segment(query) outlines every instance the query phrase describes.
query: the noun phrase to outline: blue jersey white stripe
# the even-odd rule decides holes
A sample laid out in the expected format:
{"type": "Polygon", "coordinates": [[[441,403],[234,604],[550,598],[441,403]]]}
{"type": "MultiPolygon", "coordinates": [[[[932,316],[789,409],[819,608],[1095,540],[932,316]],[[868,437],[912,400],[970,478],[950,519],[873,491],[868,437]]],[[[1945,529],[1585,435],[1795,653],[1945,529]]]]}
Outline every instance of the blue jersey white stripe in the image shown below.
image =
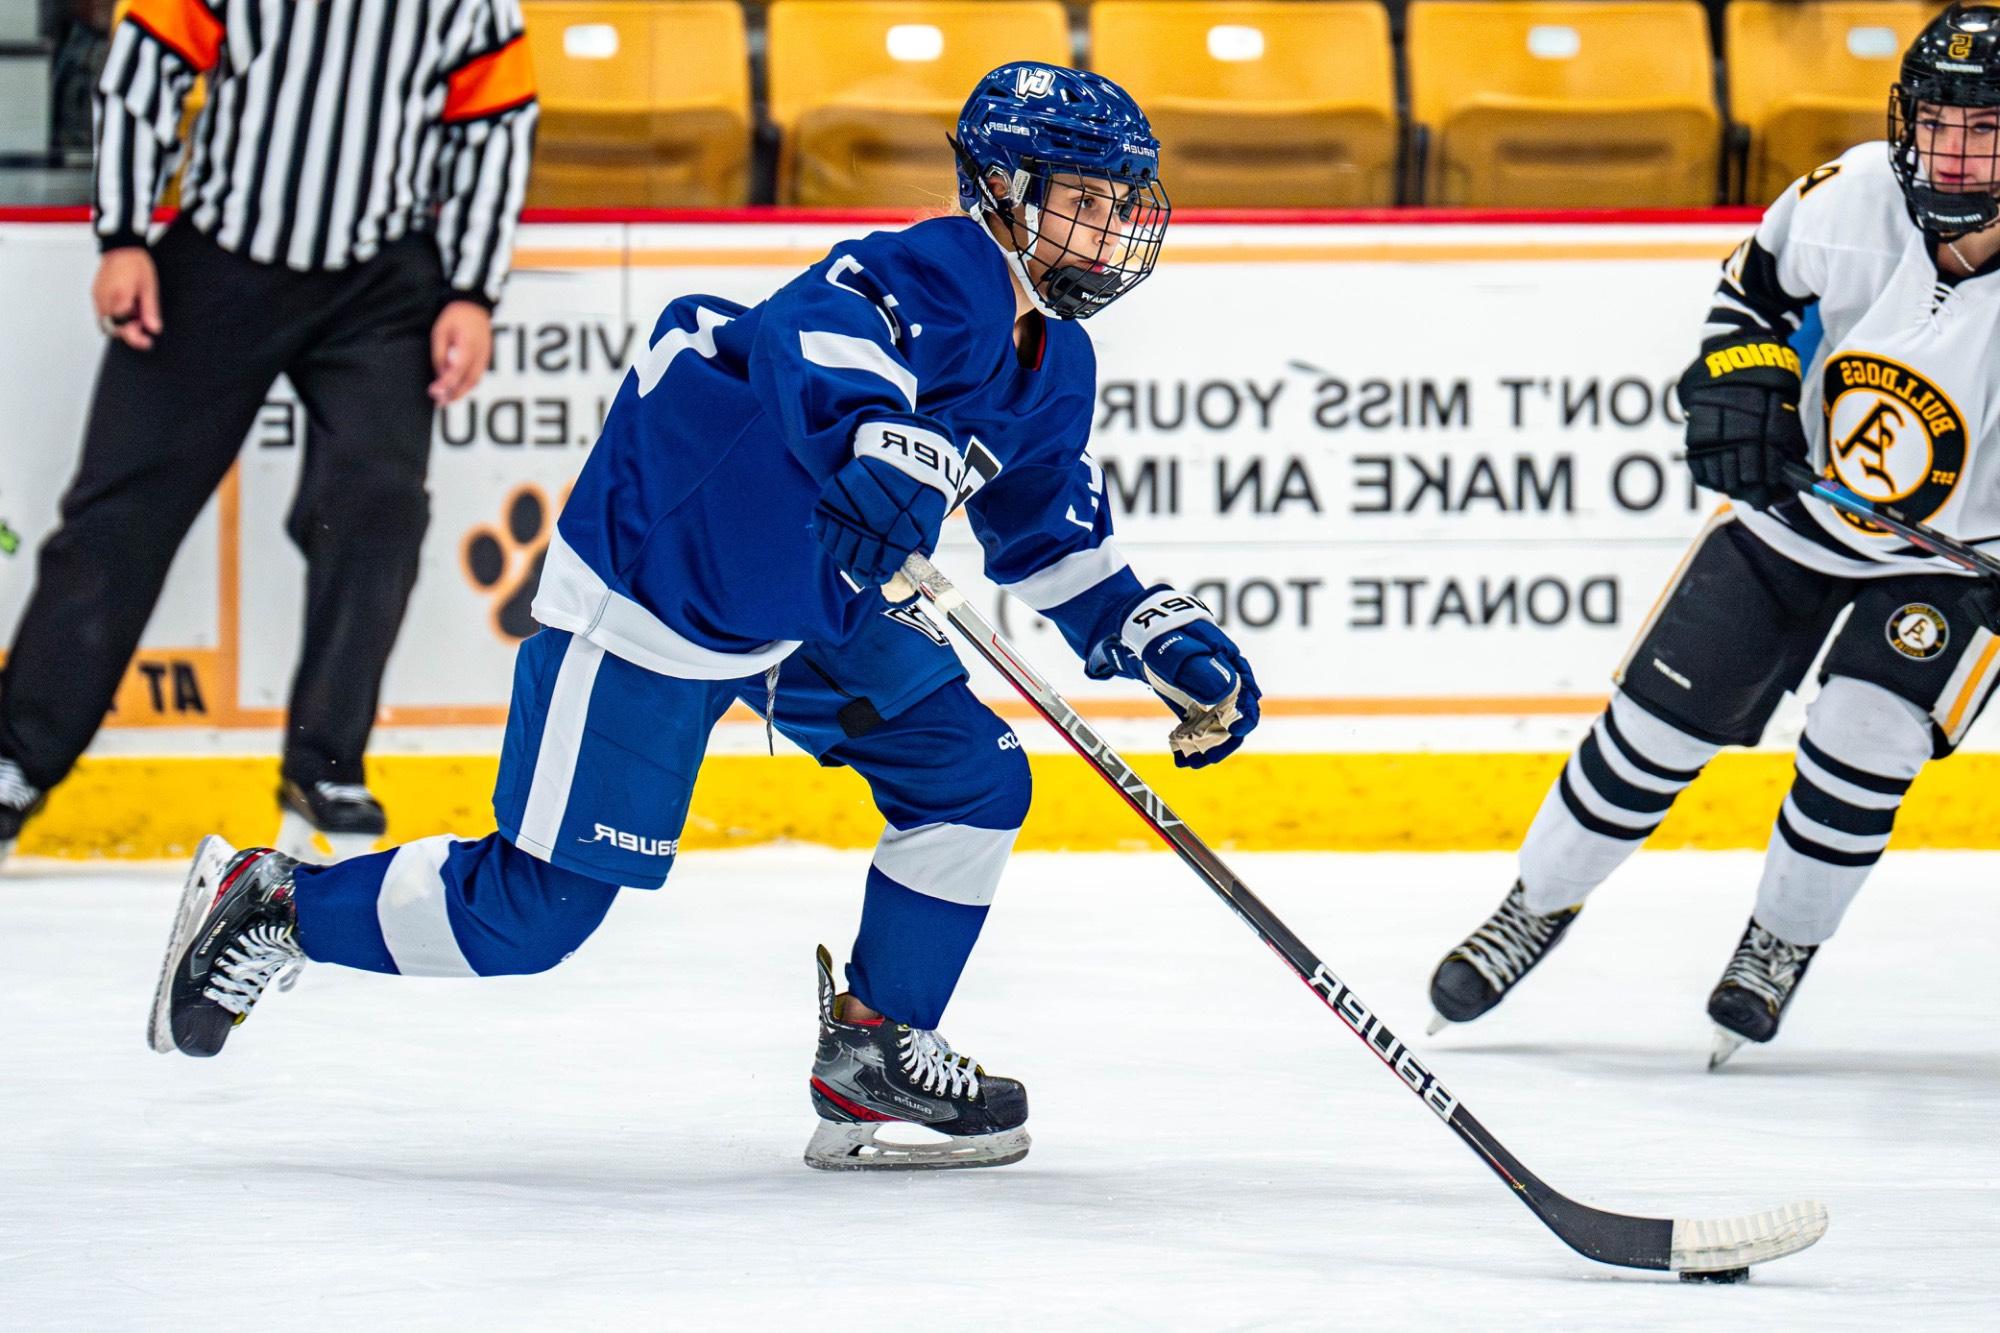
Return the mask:
{"type": "Polygon", "coordinates": [[[1013,281],[998,246],[969,218],[937,219],[837,246],[826,258],[754,308],[698,295],[668,305],[623,383],[560,519],[535,607],[536,617],[649,669],[689,679],[725,679],[760,672],[804,641],[843,643],[881,604],[875,589],[856,590],[842,578],[807,526],[822,485],[866,443],[898,430],[960,472],[974,438],[991,475],[965,502],[991,577],[1051,616],[1080,650],[1106,631],[1142,588],[1112,543],[1100,472],[1085,453],[1095,402],[1095,360],[1087,335],[1075,324],[1050,320],[1032,357],[1016,349],[1013,281]]]}

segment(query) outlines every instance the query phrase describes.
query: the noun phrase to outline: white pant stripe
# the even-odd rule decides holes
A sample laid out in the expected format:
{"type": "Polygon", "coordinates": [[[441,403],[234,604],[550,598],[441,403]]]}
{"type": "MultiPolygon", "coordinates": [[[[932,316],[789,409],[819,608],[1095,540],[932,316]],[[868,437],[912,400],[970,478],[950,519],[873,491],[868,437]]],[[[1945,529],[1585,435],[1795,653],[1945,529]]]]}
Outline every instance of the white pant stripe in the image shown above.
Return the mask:
{"type": "Polygon", "coordinates": [[[873,859],[876,869],[902,885],[930,897],[967,906],[990,906],[1019,829],[998,830],[938,822],[907,830],[885,829],[873,859]]]}
{"type": "Polygon", "coordinates": [[[449,835],[439,835],[409,843],[397,849],[385,873],[377,903],[378,920],[388,952],[402,975],[465,977],[477,975],[460,948],[449,921],[441,870],[454,839],[449,835]]]}
{"type": "Polygon", "coordinates": [[[1978,702],[1992,686],[1992,674],[1989,670],[1993,660],[1995,639],[1989,631],[1979,628],[1972,634],[1951,677],[1947,681],[1931,710],[1931,717],[1952,744],[1958,743],[1978,710],[1978,702]]]}
{"type": "Polygon", "coordinates": [[[573,636],[564,656],[552,694],[519,831],[518,845],[545,860],[552,857],[568,803],[584,733],[592,690],[605,650],[579,636],[573,636]]]}

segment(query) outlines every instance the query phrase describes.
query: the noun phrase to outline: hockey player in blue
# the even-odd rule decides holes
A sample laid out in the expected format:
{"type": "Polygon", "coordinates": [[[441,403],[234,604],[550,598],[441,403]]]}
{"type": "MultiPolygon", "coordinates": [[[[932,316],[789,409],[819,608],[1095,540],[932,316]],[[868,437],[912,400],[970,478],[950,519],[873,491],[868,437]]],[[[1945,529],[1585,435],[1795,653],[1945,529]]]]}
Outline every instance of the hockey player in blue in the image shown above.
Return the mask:
{"type": "Polygon", "coordinates": [[[621,385],[552,537],[533,613],[544,629],[521,646],[494,804],[498,832],[472,842],[442,835],[323,868],[208,838],[197,853],[163,967],[148,1034],[155,1049],[212,1056],[269,985],[311,959],[387,973],[466,976],[540,972],[560,962],[595,930],[620,886],[659,888],[669,875],[710,728],[739,699],[825,764],[851,766],[864,777],[887,824],[873,858],[843,994],[820,950],[820,1038],[810,1089],[821,1122],[806,1159],[818,1167],[968,1167],[1015,1161],[1027,1151],[1025,1090],[955,1052],[935,1031],[982,925],[1029,802],[1029,768],[1007,725],[972,696],[957,657],[925,617],[881,592],[911,552],[931,553],[946,514],[963,504],[993,580],[1054,623],[1094,676],[1145,679],[1196,732],[1177,732],[1176,762],[1196,767],[1226,758],[1258,722],[1258,687],[1242,654],[1195,599],[1137,578],[1113,542],[1101,475],[1085,451],[1095,403],[1094,353],[1081,323],[1138,285],[1155,265],[1170,212],[1147,119],[1128,95],[1101,76],[1057,67],[1009,64],[979,81],[954,135],[962,213],[843,244],[755,308],[700,295],[671,302],[621,385]],[[886,1121],[921,1122],[947,1137],[920,1149],[875,1140],[886,1121]]]}

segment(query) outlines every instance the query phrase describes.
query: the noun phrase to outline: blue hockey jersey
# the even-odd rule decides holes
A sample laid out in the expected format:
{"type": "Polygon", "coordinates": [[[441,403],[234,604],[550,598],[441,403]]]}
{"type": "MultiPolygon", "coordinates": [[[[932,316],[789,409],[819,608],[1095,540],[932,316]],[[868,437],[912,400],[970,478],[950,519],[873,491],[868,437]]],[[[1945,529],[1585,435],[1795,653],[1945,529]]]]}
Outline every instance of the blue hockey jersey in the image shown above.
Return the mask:
{"type": "Polygon", "coordinates": [[[1119,610],[1143,590],[1112,542],[1101,474],[1085,453],[1095,402],[1095,361],[1087,333],[1072,322],[1046,321],[1040,345],[1015,346],[1013,279],[1000,250],[972,219],[951,216],[837,245],[824,259],[754,308],[707,296],[684,296],[666,307],[611,405],[606,424],[558,520],[533,610],[539,623],[580,635],[638,666],[685,679],[727,679],[759,673],[805,641],[842,642],[884,604],[877,589],[852,589],[808,528],[823,482],[854,456],[856,434],[873,422],[903,423],[945,435],[964,455],[988,458],[990,477],[965,502],[990,578],[1053,619],[1080,652],[1114,627],[1119,610]]]}

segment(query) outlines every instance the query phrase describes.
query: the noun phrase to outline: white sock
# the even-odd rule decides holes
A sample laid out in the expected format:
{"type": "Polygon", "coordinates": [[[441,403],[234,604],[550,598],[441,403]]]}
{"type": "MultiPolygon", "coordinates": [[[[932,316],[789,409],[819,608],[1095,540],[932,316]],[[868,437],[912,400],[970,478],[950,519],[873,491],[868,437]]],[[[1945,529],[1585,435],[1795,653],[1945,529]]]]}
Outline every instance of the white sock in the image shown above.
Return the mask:
{"type": "Polygon", "coordinates": [[[1633,853],[1660,823],[1676,797],[1720,747],[1691,736],[1617,691],[1548,793],[1524,841],[1518,859],[1529,910],[1545,915],[1579,903],[1633,853]]]}
{"type": "Polygon", "coordinates": [[[1878,686],[1845,677],[1833,677],[1811,706],[1796,761],[1795,779],[1777,819],[1756,900],[1755,918],[1765,929],[1794,945],[1818,945],[1831,937],[1889,841],[1891,826],[1904,793],[1933,751],[1930,718],[1921,708],[1878,686]]]}

